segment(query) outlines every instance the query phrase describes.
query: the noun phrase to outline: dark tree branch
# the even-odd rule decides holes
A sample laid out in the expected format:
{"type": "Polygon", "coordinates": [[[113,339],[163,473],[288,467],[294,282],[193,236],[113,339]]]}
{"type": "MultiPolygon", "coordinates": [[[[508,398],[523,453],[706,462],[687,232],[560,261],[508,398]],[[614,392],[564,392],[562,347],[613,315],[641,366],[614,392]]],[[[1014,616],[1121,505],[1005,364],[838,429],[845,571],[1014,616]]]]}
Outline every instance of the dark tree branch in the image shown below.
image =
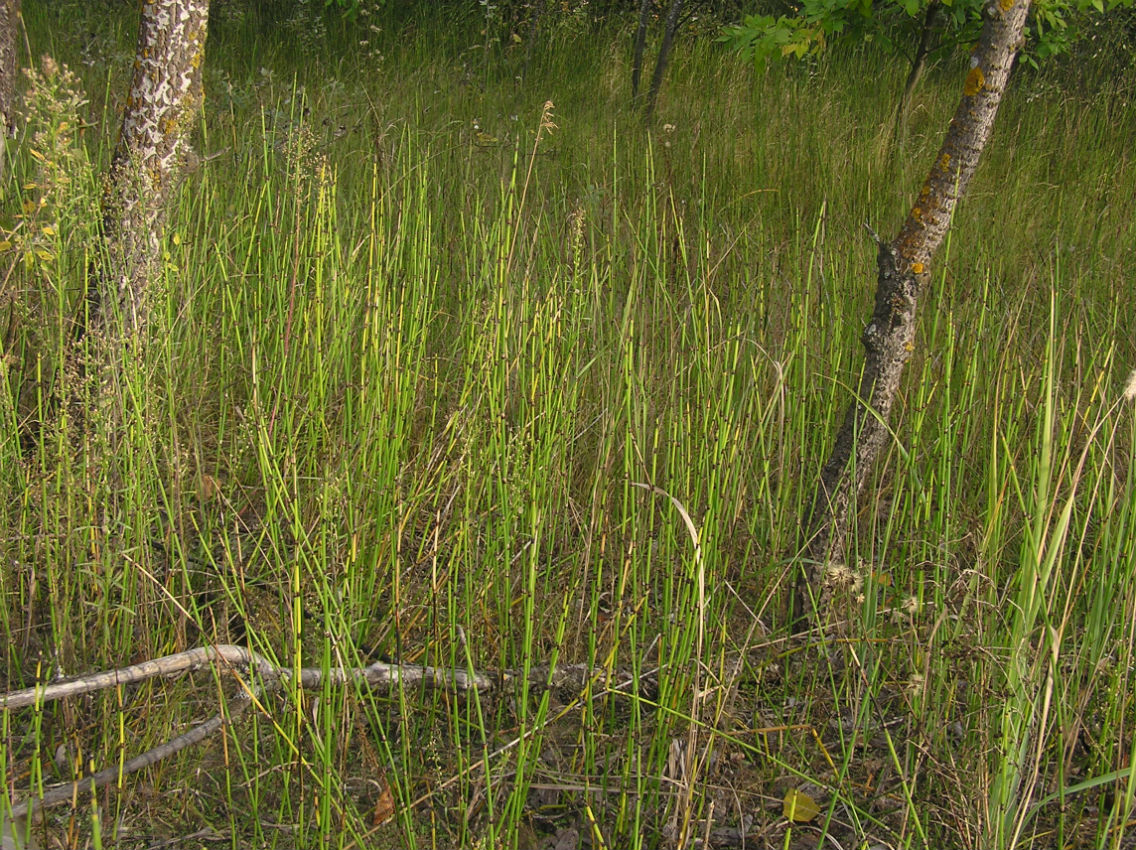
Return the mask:
{"type": "Polygon", "coordinates": [[[672,0],[665,24],[664,36],[657,59],[648,96],[645,114],[647,122],[651,121],[659,93],[678,26],[684,0],[672,0]]]}
{"type": "Polygon", "coordinates": [[[639,19],[634,45],[631,82],[633,103],[639,99],[639,91],[646,40],[646,35],[650,14],[652,0],[641,0],[639,19]]]}
{"type": "Polygon", "coordinates": [[[936,28],[936,22],[940,9],[939,0],[933,0],[928,5],[923,21],[919,41],[915,53],[910,59],[910,69],[896,111],[893,139],[896,144],[902,143],[911,99],[925,69],[929,55],[933,52],[932,42],[936,28]]]}

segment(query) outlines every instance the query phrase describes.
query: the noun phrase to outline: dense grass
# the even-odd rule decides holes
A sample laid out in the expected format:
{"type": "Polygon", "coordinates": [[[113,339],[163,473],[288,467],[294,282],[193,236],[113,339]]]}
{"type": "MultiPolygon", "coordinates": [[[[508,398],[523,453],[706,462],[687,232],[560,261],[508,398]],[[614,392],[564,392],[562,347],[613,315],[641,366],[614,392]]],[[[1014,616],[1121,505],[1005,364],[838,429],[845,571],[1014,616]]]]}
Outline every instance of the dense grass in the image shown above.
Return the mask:
{"type": "MultiPolygon", "coordinates": [[[[1136,356],[1132,332],[1136,115],[1123,77],[1086,91],[1060,71],[1018,76],[934,280],[889,448],[855,519],[849,569],[824,629],[790,641],[785,610],[801,513],[856,379],[859,333],[874,291],[874,247],[862,224],[896,230],[952,113],[961,64],[935,68],[917,96],[903,150],[890,151],[891,114],[905,69],[865,51],[834,55],[809,67],[745,69],[705,38],[680,41],[652,132],[627,109],[628,37],[567,19],[533,50],[479,34],[484,21],[390,21],[364,48],[343,40],[269,39],[246,18],[214,21],[199,152],[171,220],[158,322],[147,360],[121,379],[115,432],[68,418],[21,448],[20,423],[43,415],[68,334],[96,243],[94,207],[131,51],[130,27],[90,10],[73,35],[28,1],[30,42],[81,73],[89,128],[72,142],[76,116],[38,112],[47,137],[10,144],[4,263],[0,611],[8,686],[111,667],[209,642],[242,642],[290,667],[360,665],[379,657],[490,671],[583,663],[595,671],[583,689],[523,687],[499,696],[328,685],[318,694],[286,687],[214,741],[48,816],[36,835],[81,846],[139,846],[191,832],[212,846],[534,846],[574,828],[594,847],[688,846],[711,830],[745,826],[750,846],[894,846],[1130,846],[1132,839],[1136,561],[1133,550],[1133,403],[1120,397],[1136,356]],[[809,822],[789,822],[782,801],[793,790],[820,804],[809,822]]],[[[115,763],[180,732],[235,693],[230,680],[201,674],[1,715],[0,771],[15,794],[115,763]]]]}

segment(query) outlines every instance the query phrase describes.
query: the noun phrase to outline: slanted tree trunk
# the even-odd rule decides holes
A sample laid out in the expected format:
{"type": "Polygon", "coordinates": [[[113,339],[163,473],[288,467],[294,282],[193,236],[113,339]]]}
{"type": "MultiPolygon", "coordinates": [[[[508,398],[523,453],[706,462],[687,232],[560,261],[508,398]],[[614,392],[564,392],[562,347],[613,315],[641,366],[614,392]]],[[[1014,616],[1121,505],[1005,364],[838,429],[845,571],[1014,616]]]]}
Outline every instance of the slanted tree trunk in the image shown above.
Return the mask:
{"type": "Polygon", "coordinates": [[[153,284],[160,261],[160,246],[169,202],[188,151],[187,135],[198,115],[203,99],[202,68],[207,30],[208,0],[140,0],[141,23],[132,83],[126,103],[121,132],[113,157],[103,209],[103,221],[108,250],[108,266],[93,284],[89,297],[89,328],[103,335],[125,339],[139,337],[147,327],[153,284]]]}
{"type": "Polygon", "coordinates": [[[645,118],[649,123],[653,116],[658,94],[660,90],[678,26],[684,0],[672,0],[665,24],[664,36],[656,62],[646,105],[645,118]]]}
{"type": "Polygon", "coordinates": [[[634,45],[631,80],[633,105],[639,97],[639,91],[646,40],[646,36],[650,15],[652,0],[641,0],[639,21],[634,45]]]}
{"type": "Polygon", "coordinates": [[[798,628],[810,598],[815,609],[821,611],[826,601],[825,583],[828,566],[842,561],[849,513],[889,432],[888,422],[902,372],[914,346],[916,310],[930,277],[930,264],[947,231],[956,204],[964,194],[989,137],[1022,35],[1030,0],[992,0],[984,9],[985,22],[964,83],[962,98],[930,172],[898,236],[890,244],[878,240],[878,277],[874,312],[861,338],[866,356],[856,398],[850,404],[802,526],[801,553],[804,567],[795,592],[794,613],[798,628]]]}

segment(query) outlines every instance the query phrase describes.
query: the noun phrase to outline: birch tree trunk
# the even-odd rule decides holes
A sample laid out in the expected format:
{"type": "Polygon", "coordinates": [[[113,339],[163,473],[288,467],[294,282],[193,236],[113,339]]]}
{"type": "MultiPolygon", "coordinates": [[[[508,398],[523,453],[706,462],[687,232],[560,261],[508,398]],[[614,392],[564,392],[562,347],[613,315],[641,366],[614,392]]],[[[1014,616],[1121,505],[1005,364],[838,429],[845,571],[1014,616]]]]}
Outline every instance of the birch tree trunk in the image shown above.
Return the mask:
{"type": "Polygon", "coordinates": [[[153,285],[161,258],[161,241],[169,203],[188,150],[187,134],[198,115],[203,99],[202,68],[207,30],[208,0],[140,0],[141,22],[132,83],[126,103],[121,132],[110,166],[110,179],[103,206],[103,221],[108,250],[109,265],[89,294],[89,325],[93,332],[127,339],[139,336],[147,327],[153,285]]]}
{"type": "Polygon", "coordinates": [[[930,264],[945,235],[958,200],[963,196],[991,132],[1016,53],[1020,47],[1030,0],[991,0],[984,9],[984,25],[963,86],[963,95],[930,173],[897,237],[888,244],[879,239],[877,288],[873,315],[861,338],[866,355],[857,395],[849,406],[802,526],[801,553],[804,565],[794,595],[794,619],[799,628],[809,605],[822,612],[827,596],[825,585],[828,567],[843,561],[848,515],[889,432],[888,421],[904,367],[913,350],[918,302],[930,279],[930,264]]]}

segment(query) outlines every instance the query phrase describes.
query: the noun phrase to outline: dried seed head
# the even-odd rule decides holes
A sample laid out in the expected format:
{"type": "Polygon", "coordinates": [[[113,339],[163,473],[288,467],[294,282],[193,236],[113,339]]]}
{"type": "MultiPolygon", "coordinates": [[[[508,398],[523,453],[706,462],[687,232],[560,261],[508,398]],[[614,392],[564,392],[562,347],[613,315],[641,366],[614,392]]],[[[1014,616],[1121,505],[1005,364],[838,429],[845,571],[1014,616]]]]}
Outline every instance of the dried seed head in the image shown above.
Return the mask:
{"type": "Polygon", "coordinates": [[[830,587],[837,590],[849,591],[854,594],[859,592],[862,582],[862,576],[845,563],[829,563],[826,568],[825,575],[825,583],[830,587]]]}
{"type": "Polygon", "coordinates": [[[1123,398],[1127,401],[1136,401],[1136,369],[1133,369],[1127,380],[1123,394],[1123,398]]]}

